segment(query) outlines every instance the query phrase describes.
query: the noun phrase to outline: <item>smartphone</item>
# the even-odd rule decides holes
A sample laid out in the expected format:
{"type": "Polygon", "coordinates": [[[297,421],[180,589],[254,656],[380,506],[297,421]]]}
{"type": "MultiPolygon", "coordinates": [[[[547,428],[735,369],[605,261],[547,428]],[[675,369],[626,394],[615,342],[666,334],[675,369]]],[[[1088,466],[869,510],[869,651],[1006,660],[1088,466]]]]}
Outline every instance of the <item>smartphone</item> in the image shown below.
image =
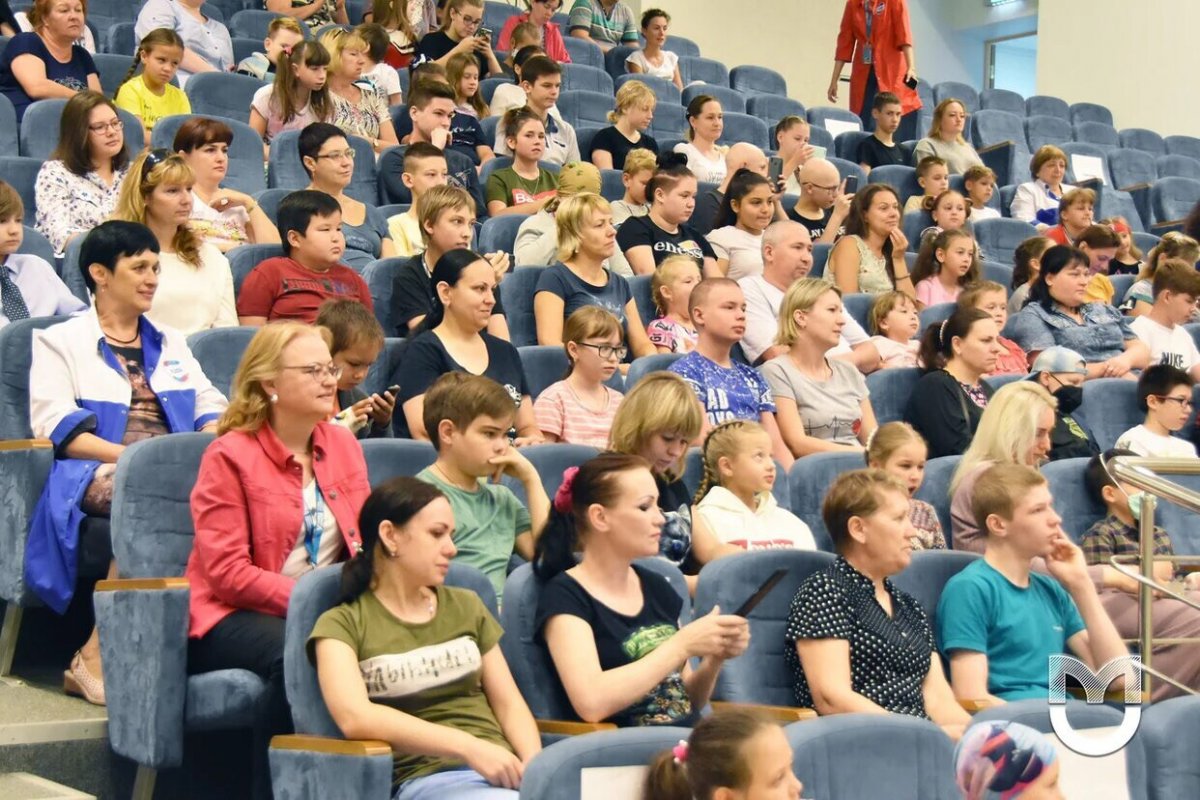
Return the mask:
{"type": "Polygon", "coordinates": [[[390,394],[393,398],[393,399],[397,398],[401,388],[400,385],[392,385],[387,388],[386,393],[390,394]]]}
{"type": "Polygon", "coordinates": [[[918,79],[914,78],[906,79],[904,82],[907,87],[913,90],[917,89],[919,84],[918,79]]]}
{"type": "Polygon", "coordinates": [[[476,37],[490,40],[492,37],[492,30],[488,28],[481,28],[476,32],[476,37]]]}
{"type": "Polygon", "coordinates": [[[769,160],[768,175],[768,179],[773,187],[777,185],[781,179],[784,162],[782,158],[773,155],[769,160]]]}
{"type": "Polygon", "coordinates": [[[788,569],[780,569],[773,572],[754,594],[743,603],[737,610],[733,612],[735,616],[747,617],[751,612],[775,587],[788,573],[788,569]]]}
{"type": "Polygon", "coordinates": [[[857,176],[848,176],[845,180],[844,194],[853,194],[857,191],[858,185],[858,180],[857,176]]]}

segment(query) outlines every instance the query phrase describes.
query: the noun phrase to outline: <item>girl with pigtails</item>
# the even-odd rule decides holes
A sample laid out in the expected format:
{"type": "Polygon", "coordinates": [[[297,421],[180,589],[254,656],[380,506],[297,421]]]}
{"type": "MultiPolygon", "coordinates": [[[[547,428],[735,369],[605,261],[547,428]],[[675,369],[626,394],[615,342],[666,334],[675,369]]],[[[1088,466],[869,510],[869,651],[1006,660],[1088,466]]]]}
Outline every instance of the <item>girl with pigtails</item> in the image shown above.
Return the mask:
{"type": "Polygon", "coordinates": [[[771,491],[777,477],[775,463],[771,455],[771,439],[762,426],[752,421],[736,420],[721,424],[710,431],[703,445],[703,476],[694,501],[695,513],[705,524],[697,527],[693,534],[693,554],[701,566],[716,558],[749,550],[784,548],[816,550],[816,543],[809,527],[791,512],[779,506],[771,491]]]}
{"type": "Polygon", "coordinates": [[[361,547],[342,570],[341,603],[320,616],[308,641],[309,655],[315,660],[322,695],[336,724],[347,738],[384,740],[394,752],[393,785],[395,800],[431,800],[447,796],[475,800],[516,800],[525,767],[542,748],[536,724],[517,687],[498,644],[503,631],[477,595],[467,589],[445,586],[445,577],[457,550],[451,538],[456,524],[450,503],[437,487],[414,478],[398,477],[372,490],[360,512],[361,547]]]}
{"type": "Polygon", "coordinates": [[[750,641],[747,620],[714,608],[712,612],[680,628],[681,599],[662,574],[634,562],[657,556],[664,517],[658,506],[658,490],[649,462],[638,456],[607,452],[566,473],[553,501],[550,520],[537,545],[533,569],[545,585],[540,595],[535,624],[538,638],[545,644],[574,712],[587,722],[609,721],[623,727],[659,725],[690,725],[709,699],[724,660],[742,655],[750,641]],[[701,659],[696,667],[688,663],[691,658],[701,659]]]}
{"type": "Polygon", "coordinates": [[[141,39],[132,64],[113,95],[116,107],[129,111],[141,121],[146,142],[150,143],[153,127],[160,118],[191,113],[190,101],[184,91],[171,83],[175,77],[185,49],[183,39],[171,28],[157,28],[150,31],[141,39]],[[140,66],[142,73],[134,80],[140,66]]]}
{"type": "Polygon", "coordinates": [[[747,710],[728,710],[708,715],[694,727],[688,739],[659,754],[651,764],[644,782],[642,796],[656,800],[800,800],[803,785],[793,772],[793,751],[781,727],[747,710]]]}

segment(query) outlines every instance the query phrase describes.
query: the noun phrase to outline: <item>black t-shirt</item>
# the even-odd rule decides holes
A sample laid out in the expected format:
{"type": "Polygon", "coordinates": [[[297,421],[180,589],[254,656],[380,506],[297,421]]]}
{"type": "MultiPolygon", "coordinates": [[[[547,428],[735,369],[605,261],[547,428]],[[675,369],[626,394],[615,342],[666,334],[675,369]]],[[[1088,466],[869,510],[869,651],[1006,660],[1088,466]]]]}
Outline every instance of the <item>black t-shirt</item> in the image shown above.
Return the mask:
{"type": "Polygon", "coordinates": [[[1135,275],[1139,274],[1142,265],[1142,261],[1128,262],[1122,262],[1114,258],[1109,263],[1109,275],[1135,275]]]}
{"type": "Polygon", "coordinates": [[[629,152],[634,149],[645,149],[649,150],[657,155],[659,149],[656,140],[652,137],[643,133],[637,142],[630,141],[613,125],[597,132],[592,141],[591,150],[586,156],[589,161],[593,161],[592,154],[597,150],[605,150],[611,154],[613,162],[613,169],[623,170],[626,158],[629,152]]]}
{"type": "MultiPolygon", "coordinates": [[[[803,225],[808,231],[812,240],[815,242],[824,234],[833,212],[832,208],[826,210],[822,218],[818,220],[810,219],[799,214],[793,206],[785,209],[786,216],[790,219],[803,225]]],[[[838,234],[840,236],[844,229],[839,229],[838,234]]]]}
{"type": "MultiPolygon", "coordinates": [[[[983,411],[966,393],[957,379],[944,370],[934,370],[920,378],[910,396],[904,415],[904,421],[909,423],[926,439],[930,458],[952,455],[960,455],[965,452],[978,428],[983,411]]],[[[982,392],[989,400],[993,393],[989,384],[981,381],[982,392]]]]}
{"type": "Polygon", "coordinates": [[[632,217],[625,221],[618,232],[617,241],[623,253],[636,246],[649,246],[652,250],[656,266],[671,255],[687,255],[701,262],[705,258],[716,258],[714,250],[702,234],[686,223],[679,226],[677,233],[672,234],[658,227],[648,216],[632,217]]]}
{"type": "Polygon", "coordinates": [[[4,0],[0,0],[0,24],[6,24],[11,27],[13,36],[20,33],[21,29],[8,3],[4,0]]]}
{"type": "Polygon", "coordinates": [[[871,135],[860,142],[857,151],[857,163],[865,164],[872,168],[888,165],[905,165],[904,153],[896,143],[889,147],[885,145],[875,136],[871,135]]]}
{"type": "MultiPolygon", "coordinates": [[[[402,405],[409,400],[424,394],[441,375],[454,371],[467,372],[449,354],[438,336],[432,331],[424,331],[416,336],[406,349],[402,360],[401,387],[398,405],[402,405]]],[[[481,331],[488,355],[488,365],[482,374],[505,387],[514,400],[514,406],[519,406],[523,397],[530,394],[518,353],[513,344],[481,331]]],[[[398,414],[397,419],[400,437],[410,437],[404,414],[398,414]]]]}
{"type": "MultiPolygon", "coordinates": [[[[413,61],[413,66],[424,61],[435,61],[445,56],[455,48],[458,43],[450,38],[446,32],[438,30],[427,34],[418,43],[413,61]]],[[[479,75],[481,79],[489,76],[488,60],[480,53],[476,53],[476,58],[479,64],[479,75]]]]}
{"type": "MultiPolygon", "coordinates": [[[[564,614],[581,618],[591,627],[601,669],[606,671],[628,665],[649,654],[678,631],[682,600],[664,577],[640,566],[633,565],[641,586],[644,602],[640,611],[632,616],[620,614],[595,599],[571,576],[564,572],[551,579],[542,590],[536,616],[537,638],[544,644],[544,626],[550,618],[564,614]]],[[[634,727],[664,725],[690,725],[694,714],[680,671],[675,671],[667,676],[642,698],[607,720],[621,727],[634,727]]]]}
{"type": "MultiPolygon", "coordinates": [[[[395,271],[392,285],[391,320],[395,327],[394,335],[402,338],[410,335],[409,322],[415,318],[427,315],[432,309],[432,285],[430,276],[423,263],[423,255],[418,254],[410,258],[395,271]]],[[[497,292],[492,316],[504,314],[504,308],[497,292]]]]}
{"type": "Polygon", "coordinates": [[[462,153],[471,159],[473,164],[477,166],[481,163],[476,147],[483,145],[491,147],[492,142],[486,141],[482,128],[478,119],[468,114],[456,111],[453,115],[451,123],[451,141],[449,149],[462,153]]]}
{"type": "Polygon", "coordinates": [[[1051,448],[1049,454],[1050,461],[1071,458],[1088,458],[1099,453],[1100,449],[1088,430],[1084,426],[1084,422],[1062,414],[1056,413],[1055,418],[1055,425],[1051,433],[1051,448]]]}

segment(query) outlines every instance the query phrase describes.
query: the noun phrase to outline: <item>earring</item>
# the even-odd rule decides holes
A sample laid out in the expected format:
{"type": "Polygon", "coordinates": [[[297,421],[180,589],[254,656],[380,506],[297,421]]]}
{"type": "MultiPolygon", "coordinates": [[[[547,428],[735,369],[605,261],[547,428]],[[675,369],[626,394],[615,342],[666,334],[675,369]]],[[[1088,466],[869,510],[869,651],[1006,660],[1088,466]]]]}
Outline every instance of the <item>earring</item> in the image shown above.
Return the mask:
{"type": "Polygon", "coordinates": [[[277,393],[272,393],[269,399],[270,403],[274,404],[278,402],[279,397],[277,393]]]}

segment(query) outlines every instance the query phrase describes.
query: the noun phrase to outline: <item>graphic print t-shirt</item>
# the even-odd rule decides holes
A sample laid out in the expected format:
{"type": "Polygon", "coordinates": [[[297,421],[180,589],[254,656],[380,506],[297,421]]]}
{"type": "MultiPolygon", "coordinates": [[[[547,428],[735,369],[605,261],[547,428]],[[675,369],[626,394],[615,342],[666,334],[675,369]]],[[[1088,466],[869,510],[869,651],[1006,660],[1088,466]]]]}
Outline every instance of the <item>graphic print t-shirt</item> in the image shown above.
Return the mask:
{"type": "Polygon", "coordinates": [[[765,379],[749,365],[733,362],[730,368],[723,367],[696,352],[692,352],[672,364],[669,370],[678,374],[692,387],[705,410],[710,423],[715,426],[731,420],[759,420],[763,412],[775,412],[776,408],[771,390],[765,379]]]}
{"type": "MultiPolygon", "coordinates": [[[[326,637],[344,642],[355,651],[369,698],[431,723],[448,726],[510,750],[481,685],[482,657],[497,644],[503,631],[475,593],[462,589],[442,586],[437,588],[438,606],[435,619],[423,624],[404,622],[392,615],[369,590],[351,603],[333,607],[319,618],[308,641],[309,659],[315,663],[315,642],[326,637]]],[[[434,773],[465,766],[457,759],[406,754],[398,750],[394,752],[393,785],[434,773]]]]}
{"type": "MultiPolygon", "coordinates": [[[[544,626],[550,618],[564,614],[581,618],[592,628],[601,669],[607,670],[621,667],[645,657],[677,632],[682,599],[661,575],[635,565],[644,600],[642,609],[634,616],[620,614],[597,601],[570,575],[562,573],[550,580],[540,598],[536,621],[539,639],[544,642],[544,626]]],[[[607,720],[621,727],[665,725],[690,725],[693,712],[680,672],[676,671],[667,676],[645,696],[607,720]]]]}
{"type": "Polygon", "coordinates": [[[688,224],[681,224],[676,233],[670,233],[657,226],[648,216],[627,219],[618,230],[617,242],[623,253],[636,246],[649,246],[652,251],[656,266],[671,255],[686,255],[694,259],[699,263],[705,258],[716,258],[715,252],[705,237],[688,224]]]}

